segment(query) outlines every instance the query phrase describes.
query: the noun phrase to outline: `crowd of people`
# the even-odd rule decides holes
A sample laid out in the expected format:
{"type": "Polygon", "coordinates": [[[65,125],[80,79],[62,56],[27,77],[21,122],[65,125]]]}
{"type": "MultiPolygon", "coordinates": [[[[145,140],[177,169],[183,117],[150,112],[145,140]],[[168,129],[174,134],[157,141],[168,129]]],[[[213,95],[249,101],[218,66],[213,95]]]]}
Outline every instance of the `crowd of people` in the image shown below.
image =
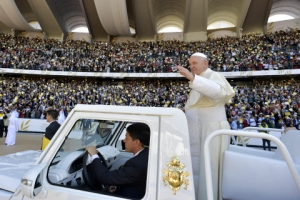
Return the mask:
{"type": "Polygon", "coordinates": [[[278,80],[254,81],[247,85],[242,85],[235,88],[236,92],[236,95],[233,99],[231,104],[226,107],[228,117],[230,122],[234,124],[235,129],[242,129],[248,126],[259,127],[264,119],[266,122],[269,128],[280,128],[288,129],[290,126],[300,130],[299,122],[300,112],[300,85],[298,80],[292,79],[278,80]]]}
{"type": "MultiPolygon", "coordinates": [[[[40,70],[106,72],[178,72],[175,66],[179,65],[189,69],[188,59],[195,52],[202,52],[209,57],[209,68],[218,71],[236,71],[296,69],[300,66],[300,29],[290,29],[285,31],[280,31],[263,35],[257,34],[250,34],[244,35],[240,38],[226,36],[205,41],[185,42],[174,40],[169,41],[114,43],[97,42],[91,43],[84,41],[45,39],[14,36],[7,34],[0,34],[0,67],[5,68],[40,70]]],[[[0,84],[2,88],[0,95],[1,101],[0,107],[4,109],[17,109],[20,118],[45,118],[44,112],[49,108],[57,109],[60,113],[62,121],[76,104],[96,104],[138,106],[171,107],[184,108],[190,92],[188,81],[182,79],[166,80],[167,79],[128,80],[104,85],[96,79],[65,78],[7,77],[1,77],[0,84]]],[[[232,124],[233,128],[241,129],[247,126],[259,126],[262,120],[266,120],[269,127],[295,126],[298,130],[300,110],[299,84],[294,80],[278,80],[271,81],[253,81],[245,85],[241,84],[235,87],[236,95],[226,107],[227,117],[232,124]]]]}
{"type": "MultiPolygon", "coordinates": [[[[0,81],[1,90],[0,95],[1,100],[0,105],[3,109],[17,109],[20,118],[34,118],[38,119],[45,118],[44,111],[50,108],[60,111],[60,116],[64,119],[76,104],[91,104],[114,105],[155,107],[169,107],[184,108],[190,92],[189,84],[187,80],[181,79],[159,79],[137,80],[125,80],[111,84],[104,85],[95,79],[67,78],[56,79],[52,78],[20,77],[2,77],[0,81]]],[[[288,78],[284,79],[275,79],[246,81],[233,87],[237,94],[232,98],[231,103],[226,105],[227,117],[236,122],[238,130],[248,126],[259,126],[262,120],[266,119],[270,128],[282,128],[282,126],[293,126],[298,128],[300,115],[300,84],[298,80],[288,78]]]]}
{"type": "MultiPolygon", "coordinates": [[[[155,107],[167,107],[178,108],[185,112],[188,122],[193,172],[193,176],[196,198],[201,199],[206,199],[206,184],[203,177],[205,173],[203,167],[204,163],[203,148],[205,139],[215,130],[226,129],[242,129],[248,126],[265,128],[292,129],[300,129],[300,81],[290,77],[269,79],[260,79],[247,80],[231,86],[222,74],[215,72],[296,69],[300,68],[300,29],[289,29],[266,34],[245,34],[241,38],[225,36],[218,38],[210,38],[206,41],[185,42],[176,40],[149,42],[137,42],[117,43],[77,41],[69,39],[65,40],[33,38],[0,34],[0,68],[32,70],[107,73],[115,72],[128,73],[179,73],[186,78],[169,79],[165,78],[156,79],[124,79],[113,82],[93,78],[67,77],[60,78],[28,76],[11,76],[3,75],[0,79],[0,118],[2,129],[6,128],[3,120],[9,118],[8,132],[5,130],[6,145],[14,145],[19,126],[17,118],[46,119],[49,124],[43,139],[42,150],[46,147],[71,110],[78,104],[91,104],[155,107]]],[[[213,159],[210,160],[212,166],[213,192],[218,199],[222,197],[221,189],[222,185],[221,170],[223,154],[228,147],[229,137],[219,136],[211,143],[213,159]]],[[[125,149],[137,156],[148,153],[150,130],[146,124],[138,132],[147,129],[146,136],[138,138],[135,149],[125,149]]],[[[93,159],[97,175],[99,168],[95,146],[85,148],[93,159]]],[[[129,141],[129,147],[135,133],[130,130],[130,126],[137,126],[142,123],[134,123],[127,128],[124,142],[129,141]]],[[[143,198],[146,184],[146,177],[140,183],[144,184],[139,195],[132,197],[143,198]]],[[[267,143],[270,152],[270,141],[263,139],[263,147],[267,143]]],[[[147,172],[147,162],[142,161],[144,172],[147,172]]],[[[103,171],[108,170],[102,165],[103,171]]]]}
{"type": "Polygon", "coordinates": [[[151,42],[141,42],[113,43],[97,42],[89,43],[86,41],[76,41],[68,39],[64,41],[60,41],[55,39],[49,39],[33,38],[17,36],[15,37],[8,34],[0,34],[0,68],[6,68],[36,70],[86,72],[106,72],[151,73],[169,73],[177,71],[175,67],[177,65],[183,66],[189,69],[188,59],[194,52],[202,52],[210,58],[210,68],[216,71],[238,71],[295,69],[300,68],[300,29],[290,29],[288,30],[265,34],[245,34],[241,38],[225,36],[220,38],[209,39],[206,41],[185,42],[176,40],[151,42]]]}
{"type": "Polygon", "coordinates": [[[73,79],[63,78],[59,79],[47,78],[35,78],[3,77],[0,81],[2,92],[0,92],[1,102],[0,107],[7,107],[16,106],[20,113],[19,117],[24,118],[44,118],[43,112],[49,108],[64,110],[66,116],[76,104],[93,104],[114,105],[170,107],[183,107],[189,91],[187,81],[179,80],[146,80],[148,81],[125,80],[121,83],[117,83],[114,85],[103,85],[95,79],[91,80],[83,79],[73,79]]]}

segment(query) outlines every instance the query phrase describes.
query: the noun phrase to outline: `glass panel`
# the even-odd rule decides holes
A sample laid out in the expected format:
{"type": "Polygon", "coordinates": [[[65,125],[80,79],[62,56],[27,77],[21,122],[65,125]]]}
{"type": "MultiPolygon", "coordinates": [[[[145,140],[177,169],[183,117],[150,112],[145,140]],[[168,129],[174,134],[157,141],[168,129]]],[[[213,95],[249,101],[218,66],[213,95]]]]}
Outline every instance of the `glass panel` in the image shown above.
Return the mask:
{"type": "MultiPolygon", "coordinates": [[[[115,143],[119,142],[121,147],[121,142],[119,139],[120,135],[124,132],[125,126],[131,122],[115,121],[104,120],[88,119],[80,119],[74,124],[72,129],[66,138],[63,144],[60,148],[50,165],[48,176],[50,183],[71,186],[75,186],[79,188],[80,184],[73,180],[74,175],[78,177],[82,177],[82,171],[83,155],[87,146],[95,146],[98,148],[105,146],[111,146],[115,147],[118,145],[115,143]]],[[[122,151],[122,148],[118,149],[122,151]]],[[[80,181],[84,181],[81,178],[80,181]]]]}
{"type": "Polygon", "coordinates": [[[114,136],[116,129],[120,124],[121,123],[126,123],[124,122],[115,122],[102,120],[86,119],[81,119],[76,122],[71,131],[65,143],[62,147],[63,152],[64,151],[70,151],[81,150],[88,146],[93,145],[100,147],[105,145],[108,144],[110,136],[114,136]]]}
{"type": "MultiPolygon", "coordinates": [[[[147,135],[151,129],[133,121],[118,121],[93,119],[91,114],[91,118],[80,119],[75,122],[55,156],[50,164],[47,174],[47,179],[50,184],[54,185],[53,190],[57,190],[61,195],[66,194],[82,196],[83,194],[87,195],[86,191],[94,193],[99,193],[99,199],[103,194],[121,198],[131,195],[137,195],[140,197],[144,196],[143,192],[146,187],[148,165],[149,143],[147,135]],[[133,158],[135,152],[135,143],[140,147],[137,155],[143,162],[137,162],[138,167],[141,172],[134,171],[130,164],[125,164],[129,159],[133,158]],[[97,151],[100,152],[99,157],[94,159],[99,159],[103,166],[99,166],[99,160],[93,162],[91,157],[87,155],[85,150],[87,146],[95,146],[97,151]],[[112,176],[99,183],[99,174],[90,168],[96,166],[101,168],[101,173],[105,173],[105,176],[112,176]],[[137,126],[131,126],[132,136],[126,133],[127,126],[134,124],[137,126]],[[136,143],[133,137],[140,138],[146,143],[136,143]],[[125,145],[122,145],[122,141],[125,137],[126,135],[126,151],[123,150],[125,145]],[[121,182],[119,178],[119,174],[128,177],[121,182]],[[132,183],[138,182],[138,185],[132,190],[132,183]],[[59,190],[58,187],[68,188],[69,189],[59,190]],[[129,191],[134,191],[129,193],[123,192],[125,189],[129,191]],[[74,192],[74,189],[82,191],[83,192],[74,192]],[[83,166],[86,169],[83,174],[83,166]],[[116,192],[111,188],[117,188],[116,192]],[[89,165],[92,161],[93,165],[89,165]],[[135,176],[140,173],[141,175],[135,176]]],[[[86,197],[86,199],[96,199],[97,195],[90,198],[86,197]]]]}

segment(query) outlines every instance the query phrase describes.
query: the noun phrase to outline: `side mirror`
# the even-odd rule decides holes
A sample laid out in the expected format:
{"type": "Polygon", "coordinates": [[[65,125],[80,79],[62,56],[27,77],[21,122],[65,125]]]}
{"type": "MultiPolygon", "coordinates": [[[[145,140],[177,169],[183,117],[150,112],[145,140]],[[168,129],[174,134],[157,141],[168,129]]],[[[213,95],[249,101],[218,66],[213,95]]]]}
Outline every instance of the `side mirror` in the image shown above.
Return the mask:
{"type": "MultiPolygon", "coordinates": [[[[31,199],[40,194],[42,190],[42,186],[41,179],[39,176],[46,166],[46,164],[40,164],[35,166],[34,166],[25,172],[22,177],[21,184],[21,191],[23,195],[31,199]]],[[[45,192],[44,196],[46,194],[45,192]]]]}

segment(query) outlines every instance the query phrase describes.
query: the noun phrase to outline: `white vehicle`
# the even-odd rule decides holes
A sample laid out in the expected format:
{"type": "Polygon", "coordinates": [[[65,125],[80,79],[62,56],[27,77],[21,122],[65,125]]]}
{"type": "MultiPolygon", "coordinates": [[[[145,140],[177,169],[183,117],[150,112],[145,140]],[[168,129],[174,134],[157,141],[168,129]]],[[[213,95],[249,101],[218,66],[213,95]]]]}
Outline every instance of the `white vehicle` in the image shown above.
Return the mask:
{"type": "MultiPolygon", "coordinates": [[[[185,115],[181,110],[174,108],[166,108],[88,105],[77,105],[72,111],[44,151],[26,151],[0,157],[0,200],[50,200],[81,199],[88,200],[105,199],[109,200],[126,199],[126,197],[119,196],[103,191],[108,186],[102,185],[103,189],[93,189],[89,182],[89,178],[86,174],[86,167],[91,159],[85,151],[86,146],[95,145],[98,151],[103,155],[102,159],[111,170],[117,169],[134,155],[123,150],[121,142],[124,137],[125,130],[128,125],[135,122],[142,122],[147,124],[151,131],[146,192],[143,199],[156,200],[166,199],[179,200],[185,199],[190,200],[195,199],[191,162],[187,122],[185,115]],[[87,119],[91,120],[92,125],[89,130],[82,130],[80,126],[81,122],[87,119]]],[[[268,152],[257,149],[231,145],[224,157],[222,194],[224,199],[234,199],[243,200],[260,199],[269,200],[279,199],[300,200],[300,183],[299,174],[300,170],[299,145],[294,150],[298,153],[289,153],[285,148],[282,156],[276,152],[268,152]],[[288,166],[284,161],[287,157],[288,166]],[[267,178],[271,173],[272,177],[267,178]]],[[[274,137],[266,134],[250,133],[243,131],[222,131],[228,135],[240,135],[258,137],[262,136],[272,140],[280,148],[284,147],[281,141],[274,137]]],[[[213,199],[211,192],[209,162],[206,162],[207,173],[206,177],[208,189],[209,199],[213,199]]],[[[206,160],[209,160],[209,151],[205,150],[206,160]]],[[[206,145],[208,145],[211,138],[207,138],[206,145]]]]}
{"type": "MultiPolygon", "coordinates": [[[[84,105],[77,105],[68,116],[47,147],[43,152],[39,151],[27,151],[0,157],[0,200],[13,199],[47,199],[51,200],[68,199],[83,199],[87,200],[106,199],[122,199],[122,197],[116,196],[97,190],[93,190],[88,186],[84,176],[83,169],[89,162],[89,158],[85,152],[86,146],[95,145],[104,158],[111,171],[118,168],[134,155],[122,150],[121,140],[123,139],[125,130],[128,125],[135,122],[144,122],[151,128],[151,134],[147,183],[147,189],[144,199],[162,199],[158,196],[169,194],[173,198],[173,190],[162,181],[162,176],[167,176],[162,169],[168,170],[166,163],[170,162],[175,154],[186,166],[182,171],[192,174],[191,161],[189,149],[188,131],[186,119],[184,114],[181,110],[175,109],[133,107],[84,105]],[[88,119],[92,120],[92,125],[89,131],[80,129],[81,120],[88,119]],[[84,130],[88,134],[83,134],[84,130]]],[[[185,190],[183,185],[180,190],[181,192],[177,191],[176,197],[180,199],[194,199],[193,182],[191,175],[187,177],[189,184],[185,190]]]]}

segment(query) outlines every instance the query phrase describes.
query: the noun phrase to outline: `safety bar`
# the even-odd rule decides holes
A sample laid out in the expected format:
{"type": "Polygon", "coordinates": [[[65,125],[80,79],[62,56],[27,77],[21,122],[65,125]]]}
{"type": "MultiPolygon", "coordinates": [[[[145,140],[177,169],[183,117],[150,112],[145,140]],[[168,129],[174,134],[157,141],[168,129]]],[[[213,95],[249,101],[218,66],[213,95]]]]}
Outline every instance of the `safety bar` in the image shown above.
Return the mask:
{"type": "MultiPolygon", "coordinates": [[[[205,173],[206,179],[207,195],[208,199],[206,200],[213,200],[213,191],[212,180],[211,167],[210,158],[209,145],[212,139],[217,136],[222,135],[236,135],[246,137],[262,138],[265,139],[270,140],[276,144],[280,149],[289,168],[300,192],[300,178],[292,159],[287,149],[283,143],[280,140],[273,136],[268,134],[264,134],[253,132],[246,131],[226,130],[219,130],[212,132],[206,139],[204,145],[204,151],[205,173]]],[[[264,127],[263,130],[265,130],[264,127]]]]}
{"type": "Polygon", "coordinates": [[[246,127],[242,130],[245,131],[252,130],[256,130],[269,131],[281,132],[281,133],[285,131],[282,129],[268,128],[254,127],[246,127]]]}
{"type": "MultiPolygon", "coordinates": [[[[285,131],[282,129],[269,128],[253,127],[245,127],[245,128],[241,130],[246,131],[254,130],[261,131],[259,130],[264,131],[268,131],[281,132],[281,134],[285,131]]],[[[245,144],[244,139],[245,138],[241,137],[242,146],[246,146],[246,142],[245,144]]],[[[237,145],[237,141],[235,140],[234,136],[231,136],[231,137],[233,141],[234,145],[237,145]]]]}

